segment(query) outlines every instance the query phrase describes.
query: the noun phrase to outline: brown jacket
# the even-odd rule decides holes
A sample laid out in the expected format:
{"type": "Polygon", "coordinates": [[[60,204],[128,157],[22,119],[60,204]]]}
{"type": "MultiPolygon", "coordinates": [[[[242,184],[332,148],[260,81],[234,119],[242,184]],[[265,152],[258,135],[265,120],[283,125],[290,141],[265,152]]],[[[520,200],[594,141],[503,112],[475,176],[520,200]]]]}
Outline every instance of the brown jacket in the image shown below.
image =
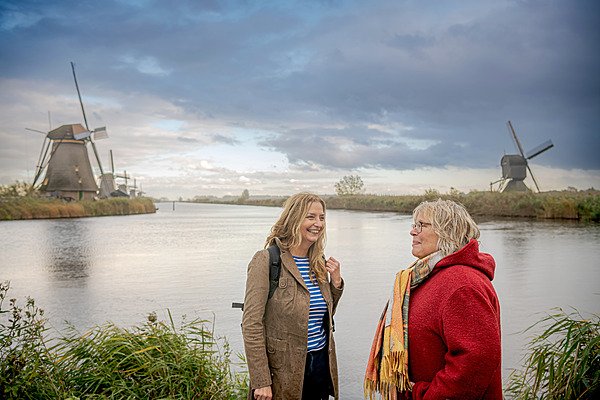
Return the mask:
{"type": "MultiPolygon", "coordinates": [[[[271,299],[268,299],[269,283],[269,257],[268,250],[261,250],[255,254],[248,267],[242,327],[246,357],[250,378],[250,390],[272,385],[273,396],[275,400],[301,400],[307,348],[309,305],[310,295],[290,252],[281,248],[281,243],[277,240],[281,253],[281,269],[279,283],[271,299]]],[[[332,283],[320,283],[321,292],[328,306],[329,320],[325,322],[328,327],[328,347],[330,371],[335,399],[339,398],[337,366],[332,318],[343,290],[335,288],[332,283]]]]}

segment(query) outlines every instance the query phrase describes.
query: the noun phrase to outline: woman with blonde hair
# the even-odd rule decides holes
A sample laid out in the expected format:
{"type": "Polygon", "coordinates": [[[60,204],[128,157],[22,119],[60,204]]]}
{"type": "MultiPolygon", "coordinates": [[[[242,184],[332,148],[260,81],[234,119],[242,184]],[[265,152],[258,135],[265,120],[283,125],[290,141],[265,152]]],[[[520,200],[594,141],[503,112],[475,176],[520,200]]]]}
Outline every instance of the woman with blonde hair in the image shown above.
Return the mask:
{"type": "Polygon", "coordinates": [[[280,217],[273,226],[263,249],[255,254],[248,267],[242,327],[246,357],[250,378],[250,388],[248,399],[269,400],[309,400],[328,399],[330,395],[338,399],[337,363],[333,335],[333,316],[343,290],[343,282],[340,271],[340,263],[332,257],[325,259],[325,202],[316,195],[308,193],[298,193],[287,199],[280,217]],[[276,246],[280,253],[281,264],[277,286],[270,297],[269,246],[276,246]]]}
{"type": "Polygon", "coordinates": [[[502,399],[500,316],[499,301],[491,282],[494,276],[495,262],[491,255],[479,251],[479,229],[464,207],[456,202],[441,200],[420,203],[413,212],[412,236],[412,255],[418,258],[411,266],[396,275],[392,296],[386,305],[378,326],[368,362],[365,380],[365,396],[371,398],[379,391],[384,399],[502,399]]]}

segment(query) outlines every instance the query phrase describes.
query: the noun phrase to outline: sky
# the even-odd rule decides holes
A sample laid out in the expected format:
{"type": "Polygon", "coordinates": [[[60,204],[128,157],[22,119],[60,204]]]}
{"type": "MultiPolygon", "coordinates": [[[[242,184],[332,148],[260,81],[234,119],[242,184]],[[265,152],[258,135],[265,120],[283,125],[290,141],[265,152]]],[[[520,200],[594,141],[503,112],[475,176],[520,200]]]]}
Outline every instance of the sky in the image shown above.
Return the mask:
{"type": "MultiPolygon", "coordinates": [[[[427,190],[490,190],[490,183],[501,177],[500,158],[518,152],[506,124],[510,119],[525,151],[551,139],[555,147],[528,161],[541,190],[600,188],[600,33],[600,5],[597,1],[485,0],[435,1],[426,0],[178,1],[128,0],[83,1],[0,0],[0,185],[32,180],[44,138],[43,133],[65,124],[84,123],[69,62],[73,61],[90,129],[106,125],[109,138],[95,142],[103,168],[110,171],[109,150],[113,151],[116,172],[128,172],[149,196],[172,198],[213,195],[240,195],[245,188],[252,195],[288,195],[300,190],[332,195],[335,183],[346,175],[360,175],[369,194],[420,194],[427,190]]],[[[97,162],[90,149],[92,163],[98,172],[97,162]]],[[[530,176],[524,182],[533,188],[530,176]]]]}

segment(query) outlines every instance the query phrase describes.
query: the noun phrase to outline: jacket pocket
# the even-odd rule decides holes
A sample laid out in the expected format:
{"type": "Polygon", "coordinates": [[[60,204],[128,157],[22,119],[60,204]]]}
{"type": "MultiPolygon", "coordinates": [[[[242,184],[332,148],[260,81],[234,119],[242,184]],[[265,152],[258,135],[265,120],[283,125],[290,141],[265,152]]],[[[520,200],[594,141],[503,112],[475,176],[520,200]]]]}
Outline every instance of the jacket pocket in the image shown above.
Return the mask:
{"type": "Polygon", "coordinates": [[[269,367],[273,369],[277,369],[281,368],[284,364],[287,356],[287,341],[280,339],[267,337],[266,341],[267,345],[267,355],[268,359],[269,367]]]}

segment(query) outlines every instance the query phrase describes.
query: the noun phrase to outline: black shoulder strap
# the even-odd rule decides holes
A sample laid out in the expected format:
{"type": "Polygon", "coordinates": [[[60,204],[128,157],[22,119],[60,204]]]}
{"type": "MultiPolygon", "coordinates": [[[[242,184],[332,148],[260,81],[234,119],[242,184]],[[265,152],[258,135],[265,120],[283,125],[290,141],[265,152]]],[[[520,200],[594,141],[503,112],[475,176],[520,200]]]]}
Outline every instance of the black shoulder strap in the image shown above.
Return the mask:
{"type": "Polygon", "coordinates": [[[279,283],[280,271],[281,267],[280,256],[280,251],[278,246],[274,244],[268,247],[269,255],[269,281],[270,281],[268,298],[270,299],[273,295],[275,290],[279,283]]]}

